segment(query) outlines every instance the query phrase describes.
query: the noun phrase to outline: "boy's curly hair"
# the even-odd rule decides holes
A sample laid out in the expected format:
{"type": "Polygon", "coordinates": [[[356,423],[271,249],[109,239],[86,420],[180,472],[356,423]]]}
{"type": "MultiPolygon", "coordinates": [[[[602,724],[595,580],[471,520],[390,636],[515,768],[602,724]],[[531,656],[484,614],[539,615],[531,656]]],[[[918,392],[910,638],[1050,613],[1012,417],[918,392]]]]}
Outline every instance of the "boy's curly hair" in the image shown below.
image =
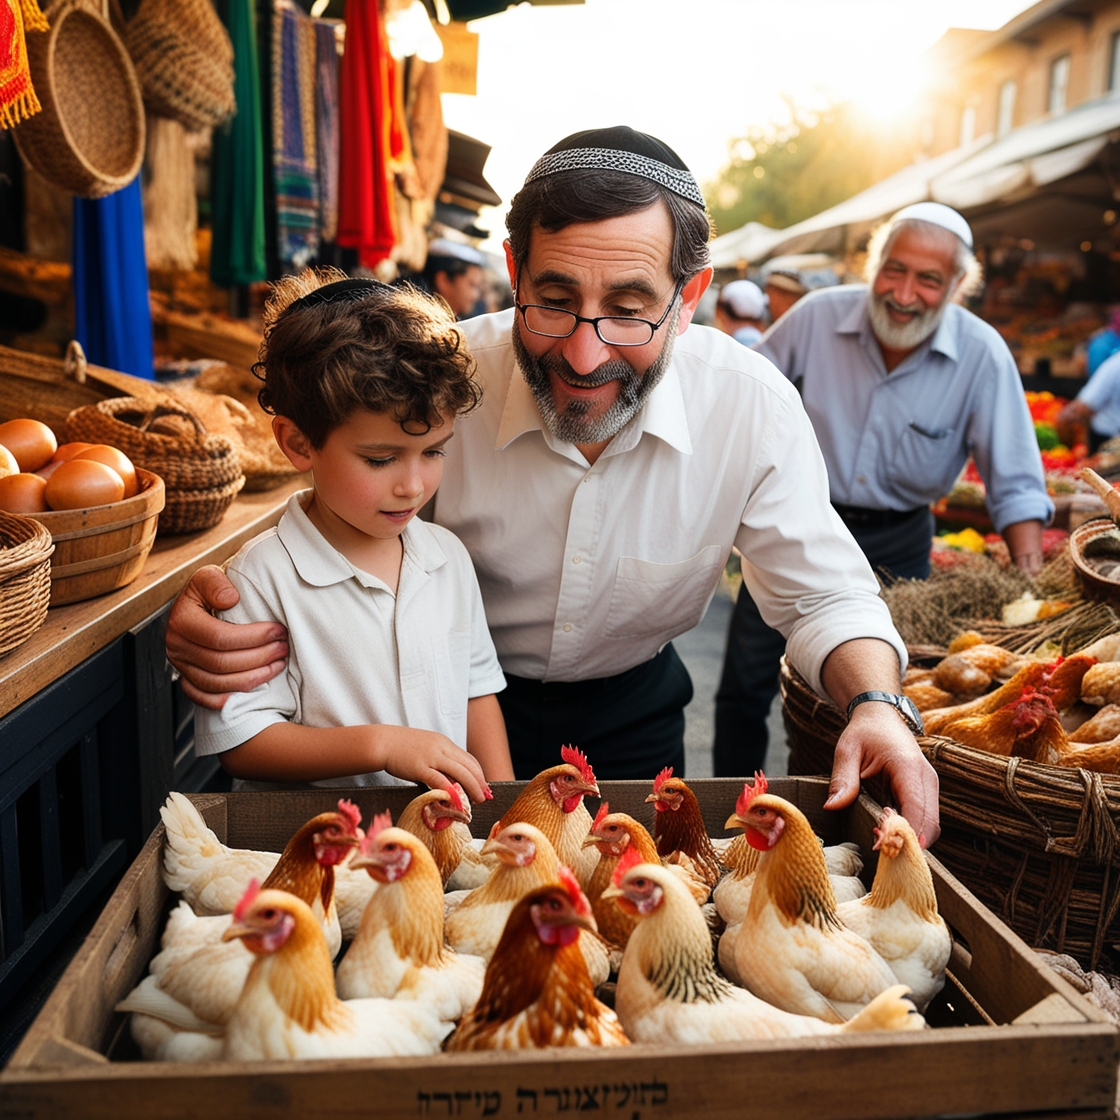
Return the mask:
{"type": "Polygon", "coordinates": [[[296,425],[316,450],[322,448],[329,434],[359,408],[391,413],[409,434],[424,434],[444,418],[466,414],[479,404],[482,394],[474,375],[475,366],[449,309],[442,301],[415,288],[379,286],[349,298],[292,307],[292,303],[328,284],[348,278],[338,269],[307,270],[276,282],[265,308],[263,342],[253,372],[264,383],[257,396],[266,412],[286,417],[296,425]]]}

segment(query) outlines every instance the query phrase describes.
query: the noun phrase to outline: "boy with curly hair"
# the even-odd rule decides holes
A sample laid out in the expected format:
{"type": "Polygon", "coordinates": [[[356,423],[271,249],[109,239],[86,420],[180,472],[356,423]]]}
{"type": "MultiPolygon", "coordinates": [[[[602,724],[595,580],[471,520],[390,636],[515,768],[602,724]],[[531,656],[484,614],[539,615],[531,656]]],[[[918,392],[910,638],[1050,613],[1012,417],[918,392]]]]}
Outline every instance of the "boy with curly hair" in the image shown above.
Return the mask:
{"type": "Polygon", "coordinates": [[[465,548],[451,532],[415,517],[437,488],[455,417],[473,410],[480,398],[472,360],[445,306],[422,292],[343,277],[331,269],[279,280],[266,308],[262,358],[254,370],[264,383],[259,395],[281,449],[299,471],[312,471],[313,488],[292,496],[278,525],[245,544],[226,569],[241,599],[221,617],[236,622],[281,622],[288,630],[290,653],[286,671],[247,693],[230,694],[220,712],[197,709],[196,752],[217,755],[240,789],[274,788],[284,784],[331,786],[400,784],[404,779],[439,788],[458,781],[476,803],[489,795],[488,781],[514,778],[497,692],[506,684],[488,631],[474,569],[465,548]]]}

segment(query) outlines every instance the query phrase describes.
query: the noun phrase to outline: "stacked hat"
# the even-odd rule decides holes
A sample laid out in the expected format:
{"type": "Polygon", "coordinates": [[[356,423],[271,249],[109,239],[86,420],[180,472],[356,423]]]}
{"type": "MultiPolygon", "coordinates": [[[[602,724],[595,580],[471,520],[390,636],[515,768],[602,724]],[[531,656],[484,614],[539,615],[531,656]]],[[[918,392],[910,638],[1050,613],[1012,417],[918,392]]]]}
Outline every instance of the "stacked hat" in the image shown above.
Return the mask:
{"type": "Polygon", "coordinates": [[[799,272],[792,269],[776,269],[767,274],[765,282],[767,287],[772,287],[799,296],[806,294],[809,288],[799,272]]]}
{"type": "Polygon", "coordinates": [[[761,319],[765,314],[767,306],[766,296],[756,284],[747,280],[736,280],[725,285],[719,290],[718,305],[726,307],[736,319],[761,319]]]}

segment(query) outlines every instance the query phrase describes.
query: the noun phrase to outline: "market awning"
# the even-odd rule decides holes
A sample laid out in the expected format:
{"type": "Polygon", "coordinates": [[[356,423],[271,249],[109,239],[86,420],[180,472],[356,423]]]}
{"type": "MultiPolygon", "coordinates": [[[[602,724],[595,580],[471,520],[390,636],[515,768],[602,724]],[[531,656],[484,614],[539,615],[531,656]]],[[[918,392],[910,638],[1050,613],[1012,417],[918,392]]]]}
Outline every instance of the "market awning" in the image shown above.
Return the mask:
{"type": "Polygon", "coordinates": [[[1021,198],[1040,188],[1064,179],[1089,166],[1109,143],[1111,134],[1120,128],[1120,95],[1111,95],[1080,105],[1062,115],[1023,126],[937,177],[931,184],[931,198],[963,211],[998,201],[1021,198]]]}
{"type": "Polygon", "coordinates": [[[799,223],[778,232],[761,256],[751,262],[755,263],[777,254],[820,252],[842,254],[868,233],[879,222],[903,206],[930,199],[930,182],[973,155],[991,141],[986,137],[936,157],[915,162],[862,192],[799,223]]]}
{"type": "Polygon", "coordinates": [[[784,236],[784,232],[757,222],[749,222],[740,228],[713,239],[710,245],[712,264],[717,269],[735,267],[740,261],[753,262],[766,257],[771,246],[777,243],[784,236]]]}

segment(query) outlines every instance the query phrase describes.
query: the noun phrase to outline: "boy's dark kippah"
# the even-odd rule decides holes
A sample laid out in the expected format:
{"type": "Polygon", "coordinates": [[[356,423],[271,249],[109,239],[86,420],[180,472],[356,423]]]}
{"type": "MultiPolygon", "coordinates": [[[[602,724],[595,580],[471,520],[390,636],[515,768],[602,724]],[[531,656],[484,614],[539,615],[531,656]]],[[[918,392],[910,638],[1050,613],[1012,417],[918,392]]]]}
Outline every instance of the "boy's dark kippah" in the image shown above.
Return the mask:
{"type": "Polygon", "coordinates": [[[372,278],[347,278],[322,286],[292,302],[282,313],[286,314],[294,309],[342,301],[356,301],[376,292],[392,290],[390,286],[372,278]]]}

